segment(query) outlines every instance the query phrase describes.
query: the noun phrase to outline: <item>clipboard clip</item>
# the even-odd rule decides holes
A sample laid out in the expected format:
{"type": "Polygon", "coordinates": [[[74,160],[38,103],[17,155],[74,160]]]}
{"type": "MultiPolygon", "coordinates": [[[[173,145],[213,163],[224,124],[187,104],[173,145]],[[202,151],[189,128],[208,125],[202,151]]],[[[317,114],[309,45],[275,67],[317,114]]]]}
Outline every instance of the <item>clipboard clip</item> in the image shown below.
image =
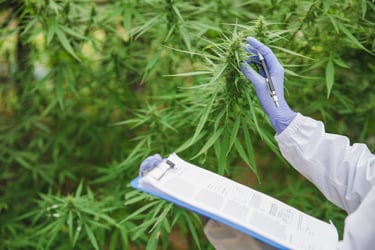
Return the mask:
{"type": "Polygon", "coordinates": [[[164,170],[157,178],[157,180],[159,180],[170,170],[175,168],[175,164],[171,161],[168,159],[164,162],[169,166],[165,166],[164,164],[164,170]]]}

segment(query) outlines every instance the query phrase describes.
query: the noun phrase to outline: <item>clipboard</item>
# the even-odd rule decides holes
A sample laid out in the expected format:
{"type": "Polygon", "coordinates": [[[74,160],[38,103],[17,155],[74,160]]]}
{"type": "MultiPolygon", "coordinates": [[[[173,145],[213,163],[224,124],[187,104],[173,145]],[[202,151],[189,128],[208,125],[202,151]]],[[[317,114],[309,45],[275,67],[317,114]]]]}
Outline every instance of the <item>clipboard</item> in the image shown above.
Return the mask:
{"type": "Polygon", "coordinates": [[[172,203],[197,214],[228,226],[245,234],[269,246],[279,249],[333,249],[338,243],[338,234],[336,229],[333,225],[306,214],[272,197],[212,172],[185,161],[173,153],[168,158],[163,160],[160,164],[143,175],[137,177],[131,181],[131,187],[172,203]],[[267,211],[257,208],[253,208],[249,205],[249,213],[252,212],[256,215],[263,216],[265,224],[270,226],[269,230],[259,226],[247,219],[248,224],[241,220],[233,219],[234,215],[227,212],[218,212],[218,209],[210,209],[204,201],[198,202],[191,197],[186,197],[174,189],[183,188],[185,180],[198,191],[192,191],[192,193],[196,193],[208,187],[217,191],[218,187],[223,189],[218,192],[225,190],[228,196],[225,201],[226,206],[232,206],[231,202],[236,202],[235,198],[232,194],[237,194],[232,190],[244,190],[250,192],[259,196],[267,211]],[[271,233],[277,231],[271,227],[278,224],[266,223],[272,220],[280,224],[284,222],[283,226],[288,230],[288,236],[281,240],[271,233]],[[293,220],[294,225],[289,227],[285,221],[290,220],[290,216],[293,220]],[[301,236],[306,237],[307,241],[297,240],[301,236]],[[206,184],[198,179],[204,180],[209,179],[206,184]],[[172,187],[167,183],[174,180],[172,187]],[[222,183],[222,187],[217,185],[218,182],[222,183]],[[272,216],[267,213],[275,212],[272,216]],[[287,212],[291,213],[289,218],[287,212]],[[309,234],[313,235],[309,239],[309,234]],[[165,187],[168,184],[170,188],[165,187]]]}

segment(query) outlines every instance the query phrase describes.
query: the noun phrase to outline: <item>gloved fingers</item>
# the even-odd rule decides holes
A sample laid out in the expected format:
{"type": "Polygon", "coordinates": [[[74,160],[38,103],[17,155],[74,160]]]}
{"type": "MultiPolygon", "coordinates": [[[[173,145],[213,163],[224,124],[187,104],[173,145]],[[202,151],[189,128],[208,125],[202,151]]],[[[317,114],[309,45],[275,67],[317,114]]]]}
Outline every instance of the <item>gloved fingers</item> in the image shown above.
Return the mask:
{"type": "Polygon", "coordinates": [[[258,51],[266,58],[264,59],[273,59],[273,58],[277,60],[275,55],[273,54],[272,50],[261,42],[256,39],[257,38],[251,37],[247,37],[247,42],[248,46],[247,47],[249,52],[256,54],[257,54],[257,50],[258,51]],[[265,57],[270,57],[268,58],[265,57]]]}
{"type": "Polygon", "coordinates": [[[264,72],[263,67],[261,67],[261,64],[257,55],[251,55],[253,56],[249,56],[246,61],[249,64],[253,64],[257,65],[257,66],[259,69],[259,74],[264,77],[265,77],[265,73],[264,72]]]}
{"type": "Polygon", "coordinates": [[[267,91],[267,86],[266,86],[264,77],[263,77],[257,72],[253,69],[246,63],[242,63],[241,66],[241,71],[245,76],[247,79],[251,81],[254,86],[257,93],[260,94],[260,92],[267,91]]]}
{"type": "Polygon", "coordinates": [[[257,51],[254,47],[253,48],[251,44],[247,43],[245,46],[245,51],[250,53],[251,54],[256,56],[257,58],[257,51]]]}
{"type": "Polygon", "coordinates": [[[258,66],[260,63],[260,62],[257,56],[255,55],[251,55],[253,56],[249,56],[246,60],[246,62],[250,64],[253,63],[257,64],[258,66]]]}
{"type": "Polygon", "coordinates": [[[265,45],[256,39],[252,37],[248,37],[247,40],[248,45],[253,48],[251,50],[247,45],[248,51],[256,54],[256,51],[258,51],[262,54],[264,58],[270,73],[272,75],[279,73],[280,67],[282,68],[276,57],[270,48],[265,45]]]}
{"type": "Polygon", "coordinates": [[[260,61],[258,56],[257,53],[256,49],[255,49],[248,44],[246,44],[245,47],[245,51],[249,53],[250,54],[247,60],[247,61],[250,65],[250,63],[260,64],[260,61]]]}
{"type": "MultiPolygon", "coordinates": [[[[250,53],[250,56],[246,59],[247,63],[252,64],[256,64],[258,66],[262,65],[261,64],[258,55],[257,50],[252,47],[248,44],[246,44],[245,47],[245,51],[250,53]]],[[[259,67],[259,72],[264,78],[265,76],[265,75],[262,67],[259,67]]]]}
{"type": "Polygon", "coordinates": [[[142,162],[140,166],[139,175],[141,175],[142,177],[143,173],[144,173],[150,170],[155,167],[162,162],[163,158],[158,154],[154,154],[154,155],[148,157],[142,162]]]}
{"type": "Polygon", "coordinates": [[[253,63],[259,65],[260,65],[260,61],[257,55],[252,55],[248,57],[246,61],[250,64],[253,63]]]}

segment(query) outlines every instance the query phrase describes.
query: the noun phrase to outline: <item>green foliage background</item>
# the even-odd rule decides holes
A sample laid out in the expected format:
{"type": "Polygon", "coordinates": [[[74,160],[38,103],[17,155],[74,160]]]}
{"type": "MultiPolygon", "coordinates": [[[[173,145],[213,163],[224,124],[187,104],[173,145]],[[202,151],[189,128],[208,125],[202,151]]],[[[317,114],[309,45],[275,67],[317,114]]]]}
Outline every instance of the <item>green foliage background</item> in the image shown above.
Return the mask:
{"type": "Polygon", "coordinates": [[[342,233],[344,213],[324,199],[320,193],[281,158],[273,137],[274,133],[257,100],[251,85],[239,72],[238,66],[245,58],[243,47],[247,35],[255,36],[273,49],[286,70],[286,91],[288,102],[294,110],[325,122],[328,132],[348,135],[352,141],[366,143],[373,152],[375,145],[375,63],[375,3],[369,0],[312,1],[250,0],[191,1],[173,0],[122,0],[116,1],[0,0],[0,249],[165,249],[212,249],[201,230],[203,226],[199,217],[184,210],[131,189],[128,184],[137,175],[140,162],[149,155],[159,153],[165,156],[176,151],[185,159],[268,193],[308,213],[325,220],[331,219],[342,233]]]}

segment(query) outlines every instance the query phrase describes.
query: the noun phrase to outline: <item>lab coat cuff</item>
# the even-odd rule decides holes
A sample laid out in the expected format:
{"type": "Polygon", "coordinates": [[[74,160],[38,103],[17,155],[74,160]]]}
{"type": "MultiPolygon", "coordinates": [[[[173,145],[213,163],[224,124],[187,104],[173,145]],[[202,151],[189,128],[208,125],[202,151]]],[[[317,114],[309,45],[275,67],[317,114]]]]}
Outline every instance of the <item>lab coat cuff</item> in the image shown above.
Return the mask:
{"type": "Polygon", "coordinates": [[[283,139],[288,137],[291,135],[295,134],[301,125],[302,124],[306,121],[306,117],[299,113],[297,113],[297,114],[290,124],[279,134],[277,134],[275,135],[275,139],[278,141],[283,140],[283,139]]]}

